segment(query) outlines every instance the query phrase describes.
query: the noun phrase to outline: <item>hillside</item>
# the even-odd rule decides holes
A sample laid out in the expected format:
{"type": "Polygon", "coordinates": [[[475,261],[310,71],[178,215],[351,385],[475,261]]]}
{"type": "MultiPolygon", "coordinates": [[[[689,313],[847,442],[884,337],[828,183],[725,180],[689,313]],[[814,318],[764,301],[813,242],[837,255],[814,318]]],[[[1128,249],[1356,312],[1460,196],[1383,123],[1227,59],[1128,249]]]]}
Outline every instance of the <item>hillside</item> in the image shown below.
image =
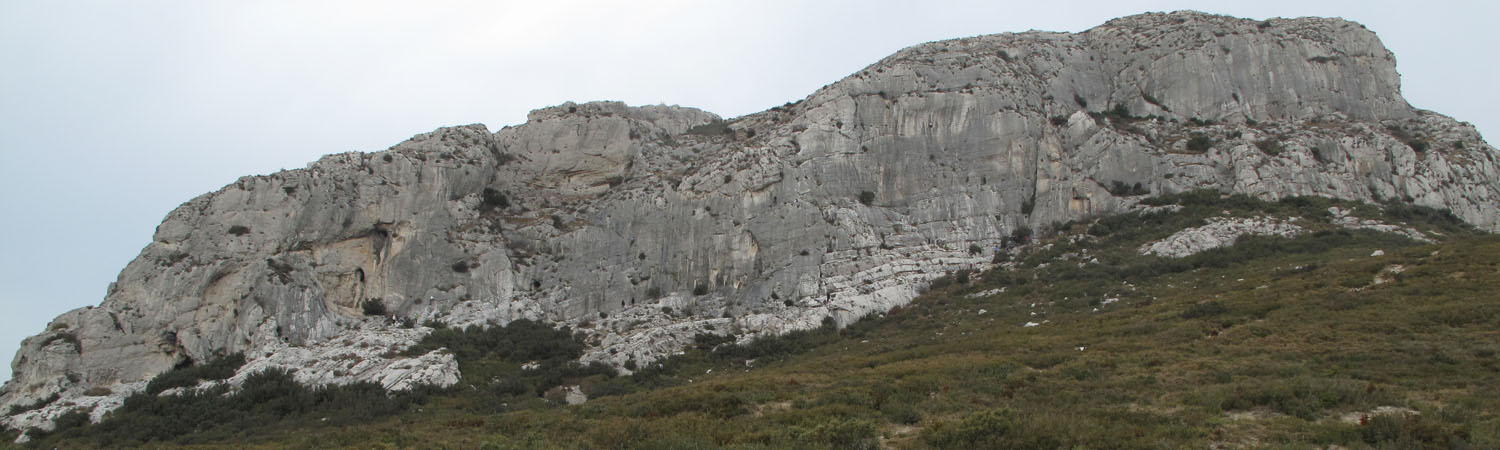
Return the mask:
{"type": "MultiPolygon", "coordinates": [[[[137,394],[188,391],[202,402],[233,390],[300,395],[255,420],[369,403],[373,414],[406,411],[388,404],[386,394],[418,404],[431,391],[504,380],[502,394],[546,394],[560,382],[635,373],[603,385],[623,393],[633,384],[677,379],[652,376],[679,352],[710,343],[753,347],[769,336],[819,336],[820,330],[889,326],[859,319],[900,309],[962,270],[989,270],[986,280],[1034,275],[1041,283],[1012,286],[1001,298],[1061,288],[1031,303],[1065,305],[1046,314],[1070,314],[1084,301],[1126,305],[1138,278],[1169,279],[1184,270],[1220,270],[1200,255],[1148,265],[1115,242],[1092,238],[1031,253],[1045,268],[1005,263],[1010,251],[1034,238],[1077,235],[1072,225],[1166,208],[1150,198],[1182,195],[1248,209],[1253,202],[1303,198],[1280,218],[1194,216],[1207,221],[1146,249],[1157,255],[1181,255],[1235,240],[1239,234],[1328,237],[1312,247],[1264,247],[1256,256],[1323,252],[1388,233],[1425,243],[1466,237],[1460,226],[1500,231],[1500,155],[1468,124],[1405,103],[1394,57],[1371,30],[1345,20],[1316,18],[1249,20],[1191,12],[1127,16],[1079,33],[1009,33],[925,43],[902,50],[794,102],[731,120],[697,109],[666,105],[632,107],[616,102],[571,103],[534,110],[525,123],[493,131],[481,124],[438,129],[377,152],[332,154],[299,169],[246,178],[183,203],[162,221],[149,245],[123,269],[99,305],[68,311],[23,343],[11,365],[15,376],[0,389],[0,425],[39,432],[120,411],[170,407],[137,394]],[[530,356],[540,365],[524,374],[484,359],[530,356]],[[1397,221],[1439,218],[1426,229],[1405,229],[1397,221]],[[1061,255],[1100,265],[1064,270],[1061,255]],[[1364,217],[1373,207],[1333,201],[1379,204],[1391,217],[1364,217]],[[506,343],[534,341],[524,352],[506,343]]],[[[1145,225],[1116,218],[1086,236],[1109,236],[1145,225]]],[[[1035,335],[1064,319],[1045,317],[1035,335]]]]}
{"type": "Polygon", "coordinates": [[[1203,191],[1147,201],[1169,209],[1120,215],[1066,226],[1056,235],[1011,249],[1012,259],[989,271],[948,275],[910,304],[838,329],[832,326],[735,345],[705,334],[685,353],[626,378],[575,366],[550,382],[578,386],[593,399],[567,407],[564,395],[520,366],[555,354],[577,356],[565,337],[518,329],[513,345],[491,333],[450,333],[439,343],[455,350],[466,375],[455,387],[384,400],[321,407],[309,396],[267,394],[258,384],[237,395],[259,395],[254,405],[164,399],[159,408],[124,408],[98,425],[69,429],[32,443],[42,447],[135,445],[147,436],[152,446],[213,447],[231,442],[256,448],[1250,448],[1342,445],[1347,448],[1495,448],[1500,442],[1496,332],[1500,327],[1500,238],[1473,232],[1447,214],[1427,209],[1296,198],[1274,203],[1203,191]],[[1305,229],[1294,237],[1244,235],[1233,245],[1178,258],[1140,255],[1141,246],[1224,217],[1285,220],[1305,229]],[[1443,237],[1427,245],[1402,234],[1348,228],[1329,208],[1443,237]],[[197,434],[181,434],[182,417],[207,416],[197,434]],[[244,422],[256,414],[272,414],[270,421],[244,422]],[[178,417],[178,421],[152,421],[155,413],[178,417]]]}

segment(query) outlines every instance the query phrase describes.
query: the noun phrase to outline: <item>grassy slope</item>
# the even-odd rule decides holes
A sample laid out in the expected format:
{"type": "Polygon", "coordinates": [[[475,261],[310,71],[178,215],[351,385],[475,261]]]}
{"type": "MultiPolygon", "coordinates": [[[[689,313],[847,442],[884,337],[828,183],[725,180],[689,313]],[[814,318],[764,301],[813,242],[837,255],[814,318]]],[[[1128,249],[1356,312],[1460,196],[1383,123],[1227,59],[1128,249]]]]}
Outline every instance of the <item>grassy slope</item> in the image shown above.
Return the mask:
{"type": "MultiPolygon", "coordinates": [[[[693,350],[644,376],[583,382],[616,384],[616,394],[571,407],[549,406],[528,392],[526,401],[497,408],[480,387],[437,396],[404,413],[354,425],[282,424],[232,438],[247,447],[356,448],[991,448],[1305,448],[1335,444],[1356,448],[1500,448],[1500,367],[1500,238],[1461,232],[1444,221],[1400,211],[1402,216],[1449,232],[1447,242],[1424,246],[1377,233],[1327,232],[1295,239],[1249,239],[1234,248],[1176,262],[1134,255],[1135,246],[1219,213],[1298,215],[1309,229],[1331,229],[1315,217],[1331,203],[1319,200],[1273,204],[1198,196],[1180,213],[1126,216],[1089,227],[1077,225],[1047,248],[1034,250],[1009,270],[988,272],[921,296],[912,305],[840,330],[822,329],[775,342],[808,349],[778,358],[762,348],[752,368],[745,365],[747,349],[693,350]],[[1383,405],[1418,411],[1408,418],[1364,413],[1383,405]],[[978,297],[967,295],[1003,287],[1004,293],[978,297]]],[[[90,445],[82,438],[45,445],[90,445]]]]}

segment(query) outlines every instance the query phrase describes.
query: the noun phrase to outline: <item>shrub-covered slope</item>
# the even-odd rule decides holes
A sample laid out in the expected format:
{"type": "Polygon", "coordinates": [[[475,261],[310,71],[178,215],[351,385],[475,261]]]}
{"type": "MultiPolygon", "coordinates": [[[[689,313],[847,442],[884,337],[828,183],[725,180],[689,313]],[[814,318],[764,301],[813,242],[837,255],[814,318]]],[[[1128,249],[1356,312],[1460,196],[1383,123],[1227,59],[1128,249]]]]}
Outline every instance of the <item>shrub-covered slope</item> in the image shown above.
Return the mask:
{"type": "Polygon", "coordinates": [[[358,386],[314,390],[274,382],[285,374],[265,373],[239,394],[133,398],[99,425],[77,426],[34,439],[38,447],[86,447],[100,445],[297,447],[306,448],[1302,448],[1335,445],[1351,448],[1500,448],[1500,372],[1496,355],[1500,344],[1500,237],[1472,232],[1446,214],[1426,209],[1295,198],[1275,203],[1197,192],[1149,200],[1159,210],[1059,226],[1062,232],[1011,248],[1012,258],[980,273],[955,273],[909,305],[839,328],[830,326],[737,345],[705,333],[687,352],[625,378],[571,361],[582,348],[570,332],[521,321],[504,328],[439,331],[415,349],[446,347],[458,357],[465,378],[453,388],[384,397],[358,386]],[[1178,258],[1141,255],[1141,246],[1221,217],[1285,220],[1305,230],[1294,237],[1243,236],[1233,245],[1178,258]],[[224,418],[203,429],[142,433],[166,415],[182,413],[181,404],[224,418]],[[1428,245],[1394,233],[1348,228],[1348,216],[1396,224],[1438,240],[1428,245]],[[574,386],[590,400],[567,407],[568,387],[574,386]]]}

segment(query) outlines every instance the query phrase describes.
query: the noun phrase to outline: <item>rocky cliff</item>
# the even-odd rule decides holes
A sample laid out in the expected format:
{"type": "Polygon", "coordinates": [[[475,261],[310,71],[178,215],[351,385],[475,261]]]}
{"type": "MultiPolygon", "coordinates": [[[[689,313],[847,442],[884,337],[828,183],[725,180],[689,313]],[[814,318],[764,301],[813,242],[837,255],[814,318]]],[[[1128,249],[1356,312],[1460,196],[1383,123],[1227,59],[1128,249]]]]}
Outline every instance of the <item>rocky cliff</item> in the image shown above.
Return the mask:
{"type": "Polygon", "coordinates": [[[426,327],[400,328],[402,319],[464,325],[532,318],[577,325],[591,336],[586,360],[643,363],[678,350],[698,333],[733,334],[742,338],[816,326],[829,316],[841,324],[909,301],[933,276],[985,263],[1021,229],[1044,232],[1055,223],[1132,209],[1143,195],[1207,188],[1262,196],[1317,195],[1367,201],[1399,201],[1446,209],[1483,230],[1500,230],[1500,181],[1495,152],[1468,124],[1409,106],[1402,98],[1394,57],[1369,30],[1354,22],[1317,18],[1254,20],[1181,12],[1126,17],[1077,34],[1040,32],[983,36],[924,44],[900,51],[795,103],[727,121],[698,109],[613,103],[566,104],[534,111],[525,124],[491,132],[479,125],[440,129],[379,152],[329,155],[303,169],[247,178],[189,201],[168,215],[147,247],[124,269],[100,305],[67,312],[24,343],[12,363],[14,377],[0,392],[0,407],[46,405],[6,417],[13,426],[37,425],[70,408],[87,407],[101,414],[149,378],[172,367],[240,351],[250,360],[243,372],[271,366],[296,367],[299,379],[317,384],[375,380],[394,390],[420,383],[452,384],[458,368],[441,351],[410,359],[392,355],[424,334],[426,327]],[[366,315],[366,302],[385,310],[378,317],[366,315]]]}

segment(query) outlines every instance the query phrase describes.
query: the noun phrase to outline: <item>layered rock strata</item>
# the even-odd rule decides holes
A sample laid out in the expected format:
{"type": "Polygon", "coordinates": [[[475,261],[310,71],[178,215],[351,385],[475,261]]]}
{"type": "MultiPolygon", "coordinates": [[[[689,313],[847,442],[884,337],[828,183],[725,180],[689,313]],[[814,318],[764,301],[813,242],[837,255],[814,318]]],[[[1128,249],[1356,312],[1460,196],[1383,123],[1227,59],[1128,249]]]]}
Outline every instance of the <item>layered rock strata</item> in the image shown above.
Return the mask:
{"type": "MultiPolygon", "coordinates": [[[[140,256],[125,267],[101,304],[65,313],[23,344],[12,364],[15,377],[0,390],[0,409],[57,396],[64,400],[6,418],[11,425],[56,413],[92,387],[115,386],[115,396],[174,366],[243,351],[254,368],[315,365],[291,355],[333,355],[350,336],[381,331],[391,319],[438,320],[457,325],[536,319],[575,325],[589,333],[591,347],[584,360],[643,364],[682,348],[696,333],[731,333],[743,338],[816,326],[829,317],[841,324],[908,302],[933,276],[983,263],[1020,227],[1045,232],[1055,223],[1129,210],[1145,195],[1209,188],[1269,198],[1308,194],[1364,201],[1403,201],[1448,210],[1481,229],[1500,230],[1496,153],[1470,125],[1409,106],[1402,97],[1394,58],[1372,32],[1353,22],[1316,18],[1253,21],[1184,11],[1121,18],[1081,33],[1026,32],[941,41],[904,49],[797,102],[728,121],[698,109],[609,103],[566,104],[534,111],[526,123],[492,132],[478,125],[439,129],[380,152],[332,154],[302,169],[249,177],[189,201],[168,215],[140,256]],[[369,300],[383,306],[385,318],[364,315],[369,300]]],[[[452,382],[451,360],[435,353],[416,360],[383,359],[379,369],[310,371],[315,382],[375,380],[393,387],[452,382]]],[[[402,349],[426,329],[419,327],[399,339],[380,345],[402,349]]]]}

